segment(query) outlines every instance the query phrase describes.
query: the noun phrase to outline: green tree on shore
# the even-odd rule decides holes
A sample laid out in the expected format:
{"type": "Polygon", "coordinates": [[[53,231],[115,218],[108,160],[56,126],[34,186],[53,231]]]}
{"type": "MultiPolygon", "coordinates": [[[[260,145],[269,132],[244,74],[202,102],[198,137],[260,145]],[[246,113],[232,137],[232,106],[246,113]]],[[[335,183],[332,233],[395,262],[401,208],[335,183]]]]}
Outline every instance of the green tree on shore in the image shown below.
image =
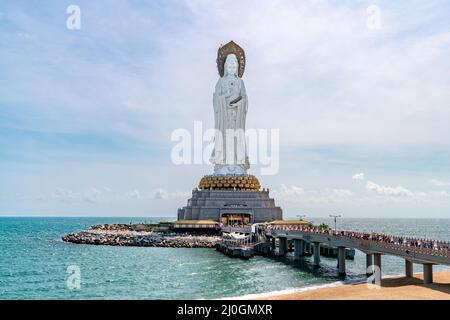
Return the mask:
{"type": "Polygon", "coordinates": [[[318,227],[319,229],[324,230],[331,230],[331,227],[324,223],[321,223],[318,227]]]}

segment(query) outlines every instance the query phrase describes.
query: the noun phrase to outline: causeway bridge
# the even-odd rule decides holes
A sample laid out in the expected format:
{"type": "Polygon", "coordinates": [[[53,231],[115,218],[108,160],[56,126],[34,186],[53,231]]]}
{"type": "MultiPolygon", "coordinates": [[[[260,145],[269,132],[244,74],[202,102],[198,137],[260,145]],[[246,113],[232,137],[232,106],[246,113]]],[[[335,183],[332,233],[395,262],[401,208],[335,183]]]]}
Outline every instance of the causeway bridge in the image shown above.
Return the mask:
{"type": "MultiPolygon", "coordinates": [[[[413,277],[413,264],[423,264],[424,279],[424,283],[428,284],[433,282],[433,265],[445,265],[450,266],[450,253],[448,244],[444,244],[437,241],[426,241],[431,243],[435,243],[436,247],[427,248],[388,240],[386,238],[380,239],[378,237],[385,237],[390,238],[390,236],[375,236],[375,239],[368,234],[350,231],[336,231],[322,232],[313,230],[310,228],[294,228],[284,227],[276,229],[269,229],[265,231],[265,236],[271,239],[273,248],[276,237],[279,241],[279,254],[284,256],[287,252],[289,239],[294,242],[294,259],[299,260],[304,253],[307,245],[313,245],[313,265],[317,267],[320,266],[320,248],[321,244],[325,244],[329,246],[338,248],[338,268],[340,274],[345,275],[345,252],[346,248],[351,248],[359,250],[366,254],[366,273],[370,276],[373,272],[373,267],[378,268],[378,272],[374,275],[381,277],[381,263],[382,255],[389,255],[399,257],[405,259],[405,273],[407,277],[413,277]]],[[[402,241],[400,237],[391,236],[402,241]]]]}
{"type": "MultiPolygon", "coordinates": [[[[401,237],[392,235],[377,234],[338,230],[325,230],[312,227],[292,226],[286,225],[278,226],[262,225],[253,236],[257,240],[249,240],[253,237],[249,235],[248,240],[240,240],[242,252],[241,257],[249,257],[246,251],[255,249],[264,242],[270,249],[270,253],[274,255],[278,241],[278,256],[285,256],[288,252],[290,246],[294,245],[294,260],[300,260],[303,256],[312,254],[314,267],[320,267],[320,258],[321,246],[337,248],[337,261],[339,275],[346,275],[346,251],[351,248],[363,252],[366,256],[366,274],[369,276],[373,275],[376,280],[381,280],[381,263],[383,255],[395,256],[405,260],[405,275],[413,278],[413,264],[423,264],[423,274],[424,284],[433,283],[433,265],[450,265],[450,243],[439,241],[401,237]]],[[[225,252],[226,243],[221,243],[221,251],[225,252]]],[[[234,242],[233,249],[237,250],[238,245],[234,242]]]]}

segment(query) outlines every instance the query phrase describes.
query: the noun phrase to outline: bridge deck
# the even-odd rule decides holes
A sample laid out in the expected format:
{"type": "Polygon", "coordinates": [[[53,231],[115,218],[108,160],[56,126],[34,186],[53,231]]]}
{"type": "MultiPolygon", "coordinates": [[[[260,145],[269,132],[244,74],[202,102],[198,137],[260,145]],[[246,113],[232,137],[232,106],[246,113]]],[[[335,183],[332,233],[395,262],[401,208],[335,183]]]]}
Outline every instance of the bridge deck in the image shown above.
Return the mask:
{"type": "Polygon", "coordinates": [[[368,254],[378,253],[379,254],[397,256],[411,261],[415,263],[429,263],[450,266],[450,253],[446,250],[438,250],[430,248],[423,248],[392,243],[383,242],[374,240],[369,240],[357,238],[352,238],[351,236],[336,234],[331,234],[312,232],[301,230],[266,230],[266,235],[277,238],[286,238],[290,240],[299,239],[312,243],[316,242],[328,244],[329,246],[338,247],[343,247],[357,249],[368,254]]]}

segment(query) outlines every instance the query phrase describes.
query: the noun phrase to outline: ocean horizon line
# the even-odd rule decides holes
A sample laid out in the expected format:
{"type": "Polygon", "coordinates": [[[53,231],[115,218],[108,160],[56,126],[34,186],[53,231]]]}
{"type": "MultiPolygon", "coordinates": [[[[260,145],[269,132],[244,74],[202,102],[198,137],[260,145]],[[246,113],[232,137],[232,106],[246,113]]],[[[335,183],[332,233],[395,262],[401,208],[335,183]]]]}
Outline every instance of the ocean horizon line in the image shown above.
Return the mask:
{"type": "MultiPolygon", "coordinates": [[[[163,216],[165,215],[157,216],[144,216],[138,215],[134,216],[110,215],[112,216],[107,215],[103,216],[103,215],[48,215],[4,215],[0,214],[0,218],[165,218],[176,219],[176,216],[163,216]]],[[[342,217],[339,219],[369,219],[380,220],[382,219],[387,220],[406,220],[404,219],[413,220],[431,220],[429,219],[438,220],[450,220],[450,217],[386,217],[361,217],[349,216],[347,217],[342,217]]],[[[306,220],[323,219],[333,219],[327,216],[311,216],[309,219],[307,216],[306,220]]],[[[298,217],[289,217],[289,216],[282,220],[298,220],[298,217]]]]}

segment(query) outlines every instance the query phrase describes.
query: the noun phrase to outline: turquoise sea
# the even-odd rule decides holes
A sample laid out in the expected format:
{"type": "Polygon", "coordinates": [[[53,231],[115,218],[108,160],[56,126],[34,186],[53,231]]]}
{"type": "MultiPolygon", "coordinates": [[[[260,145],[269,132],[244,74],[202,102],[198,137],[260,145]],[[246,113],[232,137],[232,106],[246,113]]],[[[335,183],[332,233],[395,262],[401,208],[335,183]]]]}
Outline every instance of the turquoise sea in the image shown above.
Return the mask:
{"type": "MultiPolygon", "coordinates": [[[[68,233],[83,230],[93,224],[107,223],[152,222],[174,220],[169,218],[124,218],[0,217],[0,299],[202,299],[232,297],[297,288],[319,286],[333,283],[339,280],[334,259],[322,258],[322,267],[318,270],[313,269],[308,258],[299,263],[294,263],[290,257],[280,260],[263,257],[256,257],[247,261],[229,258],[211,249],[120,247],[81,245],[61,242],[61,237],[68,233]],[[67,283],[69,266],[77,266],[80,271],[80,289],[69,289],[67,283]]],[[[338,228],[383,232],[432,238],[450,241],[450,219],[340,219],[338,228]]],[[[355,261],[348,261],[348,279],[363,279],[365,272],[365,256],[357,251],[355,261]]],[[[382,267],[384,275],[401,274],[404,270],[404,263],[401,259],[383,256],[382,267]]],[[[330,219],[313,219],[315,223],[323,222],[333,225],[330,219]]],[[[415,264],[415,272],[421,271],[421,267],[415,264]]],[[[444,266],[435,269],[450,270],[444,266]]]]}

